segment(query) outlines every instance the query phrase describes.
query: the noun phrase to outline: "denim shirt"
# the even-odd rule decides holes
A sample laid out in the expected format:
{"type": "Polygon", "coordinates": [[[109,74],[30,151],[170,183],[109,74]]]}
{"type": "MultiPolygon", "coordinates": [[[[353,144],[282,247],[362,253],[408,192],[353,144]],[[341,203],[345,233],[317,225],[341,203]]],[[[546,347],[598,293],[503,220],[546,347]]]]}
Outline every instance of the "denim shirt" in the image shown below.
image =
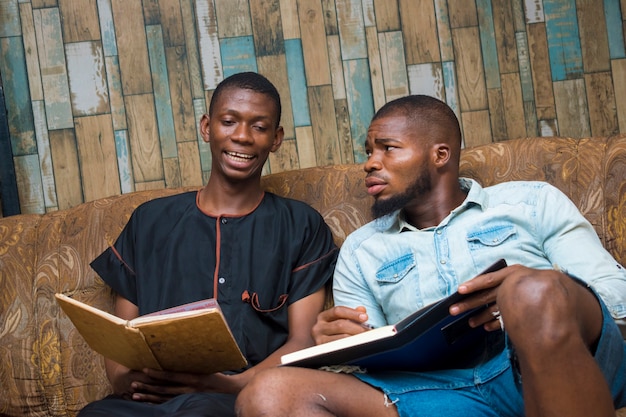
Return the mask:
{"type": "Polygon", "coordinates": [[[472,278],[500,258],[504,258],[509,265],[520,264],[530,268],[547,269],[557,267],[583,280],[596,291],[603,300],[614,318],[626,317],[626,271],[603,247],[593,228],[569,199],[558,189],[544,182],[509,182],[483,188],[473,180],[460,178],[461,187],[468,193],[464,202],[435,227],[418,230],[404,222],[400,211],[379,218],[365,225],[349,235],[341,248],[335,271],[333,292],[335,305],[366,306],[370,324],[376,327],[397,322],[414,311],[456,291],[459,284],[472,278]]]}

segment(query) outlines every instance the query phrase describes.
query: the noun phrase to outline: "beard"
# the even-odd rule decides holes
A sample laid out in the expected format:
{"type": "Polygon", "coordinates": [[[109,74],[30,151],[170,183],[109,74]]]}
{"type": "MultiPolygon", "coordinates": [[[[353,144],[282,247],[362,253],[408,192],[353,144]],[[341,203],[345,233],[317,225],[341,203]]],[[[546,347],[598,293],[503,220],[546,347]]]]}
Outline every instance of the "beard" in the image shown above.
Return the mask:
{"type": "Polygon", "coordinates": [[[432,189],[432,183],[429,171],[425,169],[420,169],[420,174],[411,185],[406,188],[404,192],[385,199],[376,199],[371,208],[371,213],[374,218],[378,218],[403,208],[417,197],[428,192],[432,189]]]}

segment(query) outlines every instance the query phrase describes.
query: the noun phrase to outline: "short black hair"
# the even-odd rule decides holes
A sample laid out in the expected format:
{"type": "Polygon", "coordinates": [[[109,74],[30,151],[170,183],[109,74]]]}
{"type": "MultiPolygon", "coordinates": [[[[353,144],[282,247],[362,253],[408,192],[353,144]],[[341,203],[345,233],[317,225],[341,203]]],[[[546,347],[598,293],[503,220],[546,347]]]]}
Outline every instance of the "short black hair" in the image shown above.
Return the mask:
{"type": "Polygon", "coordinates": [[[459,121],[454,112],[446,103],[434,97],[426,95],[409,95],[391,101],[382,106],[375,114],[372,121],[385,117],[392,116],[405,116],[411,125],[417,125],[420,123],[424,123],[442,128],[441,132],[447,132],[454,136],[450,139],[456,139],[460,145],[461,141],[461,134],[459,121]]]}
{"type": "Polygon", "coordinates": [[[255,92],[267,95],[276,106],[277,112],[277,119],[276,124],[279,125],[282,111],[280,96],[274,84],[261,74],[254,72],[242,72],[231,75],[220,82],[214,91],[210,102],[208,115],[211,116],[213,110],[214,104],[225,91],[231,88],[251,90],[255,92]]]}

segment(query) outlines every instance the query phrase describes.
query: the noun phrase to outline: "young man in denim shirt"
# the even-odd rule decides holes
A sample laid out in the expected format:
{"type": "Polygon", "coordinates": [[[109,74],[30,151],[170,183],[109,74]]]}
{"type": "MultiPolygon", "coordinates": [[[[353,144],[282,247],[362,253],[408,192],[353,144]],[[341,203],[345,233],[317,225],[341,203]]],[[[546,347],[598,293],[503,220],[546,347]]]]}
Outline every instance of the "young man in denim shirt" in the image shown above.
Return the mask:
{"type": "Polygon", "coordinates": [[[365,187],[375,200],[372,210],[376,219],[351,234],[342,246],[334,275],[334,307],[320,314],[312,332],[318,344],[365,331],[365,323],[376,327],[394,323],[416,310],[456,291],[473,295],[449,309],[455,315],[484,304],[491,307],[470,319],[471,326],[483,326],[497,342],[485,348],[486,358],[478,357],[457,368],[425,372],[391,371],[348,374],[288,367],[269,370],[257,375],[238,397],[237,407],[241,416],[528,416],[615,416],[614,408],[626,405],[626,362],[624,341],[613,319],[626,316],[626,272],[602,246],[591,225],[563,193],[543,182],[512,182],[484,188],[471,179],[459,179],[461,136],[458,120],[447,104],[428,96],[410,96],[387,103],[375,114],[366,139],[365,187]],[[511,266],[492,273],[477,275],[500,257],[511,266]]]}

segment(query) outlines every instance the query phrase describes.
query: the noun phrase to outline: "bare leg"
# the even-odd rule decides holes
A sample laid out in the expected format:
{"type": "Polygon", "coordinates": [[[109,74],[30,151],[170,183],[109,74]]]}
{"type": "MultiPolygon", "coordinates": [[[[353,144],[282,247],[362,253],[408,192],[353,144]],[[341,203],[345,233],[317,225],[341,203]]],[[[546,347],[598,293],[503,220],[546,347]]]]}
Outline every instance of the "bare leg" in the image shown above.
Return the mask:
{"type": "Polygon", "coordinates": [[[515,274],[505,280],[499,289],[497,301],[508,333],[517,353],[521,370],[526,417],[566,416],[570,417],[605,416],[615,416],[611,395],[607,384],[589,349],[599,338],[602,324],[601,307],[592,293],[566,275],[555,271],[546,271],[538,275],[527,273],[515,274]]]}
{"type": "Polygon", "coordinates": [[[398,417],[395,406],[391,405],[386,406],[383,393],[350,375],[300,368],[285,367],[267,369],[255,377],[239,394],[236,405],[237,415],[241,417],[258,417],[262,416],[281,417],[287,416],[296,417],[334,416],[349,417],[353,416],[368,417],[398,417]]]}

